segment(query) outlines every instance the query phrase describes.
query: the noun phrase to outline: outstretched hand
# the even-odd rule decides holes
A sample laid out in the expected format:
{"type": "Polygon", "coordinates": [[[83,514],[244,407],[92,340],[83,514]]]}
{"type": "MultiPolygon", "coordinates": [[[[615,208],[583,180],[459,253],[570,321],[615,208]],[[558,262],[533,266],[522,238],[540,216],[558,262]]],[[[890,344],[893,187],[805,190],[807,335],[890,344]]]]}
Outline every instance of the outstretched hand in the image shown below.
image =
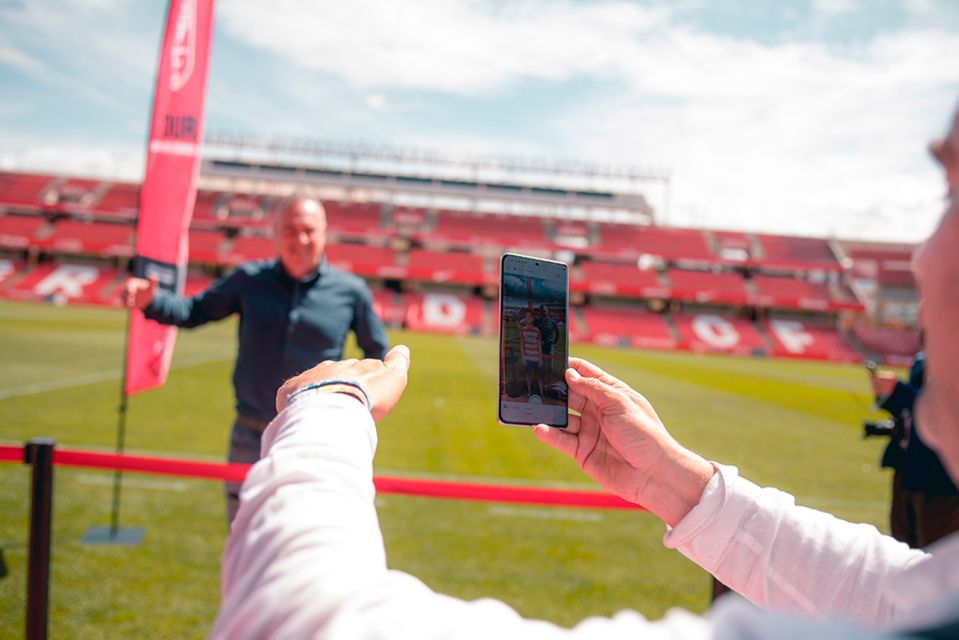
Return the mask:
{"type": "Polygon", "coordinates": [[[567,428],[560,429],[538,424],[534,431],[539,439],[572,457],[584,471],[608,490],[627,500],[642,505],[671,525],[678,523],[698,501],[706,484],[713,473],[712,464],[681,446],[669,434],[648,400],[625,383],[585,360],[570,357],[570,367],[566,372],[570,408],[581,415],[571,415],[567,428]]]}
{"type": "Polygon", "coordinates": [[[377,421],[386,415],[398,401],[406,388],[411,358],[409,349],[404,345],[397,345],[388,352],[382,361],[377,359],[325,361],[306,371],[286,381],[279,389],[276,396],[276,408],[278,413],[284,409],[290,394],[313,383],[331,379],[353,380],[365,389],[369,397],[373,419],[377,421]]]}
{"type": "Polygon", "coordinates": [[[153,298],[158,287],[158,281],[155,276],[148,279],[136,277],[131,277],[126,280],[123,285],[121,295],[121,300],[124,306],[128,308],[136,308],[142,310],[149,306],[153,298]]]}

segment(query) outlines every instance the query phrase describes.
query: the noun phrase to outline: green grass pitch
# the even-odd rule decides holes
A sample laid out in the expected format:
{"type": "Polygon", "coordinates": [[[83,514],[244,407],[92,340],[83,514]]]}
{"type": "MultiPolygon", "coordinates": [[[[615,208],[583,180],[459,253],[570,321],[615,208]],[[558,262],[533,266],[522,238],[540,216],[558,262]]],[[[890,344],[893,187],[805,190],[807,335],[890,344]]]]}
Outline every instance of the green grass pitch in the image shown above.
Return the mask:
{"type": "MultiPolygon", "coordinates": [[[[662,548],[663,525],[645,513],[461,502],[384,495],[377,500],[391,567],[414,573],[435,589],[468,599],[494,595],[525,614],[570,626],[587,615],[610,615],[628,607],[655,619],[674,605],[701,612],[709,606],[710,578],[680,555],[662,548]]],[[[889,473],[877,467],[883,442],[861,440],[859,421],[871,414],[866,374],[861,368],[829,364],[621,350],[573,344],[572,353],[595,362],[647,394],[676,438],[709,458],[739,466],[745,477],[793,492],[800,503],[887,530],[889,473]]],[[[112,473],[92,470],[60,469],[56,471],[50,637],[93,638],[202,638],[208,631],[218,607],[219,559],[226,533],[221,486],[217,482],[135,474],[125,475],[120,525],[146,528],[144,541],[137,547],[83,545],[80,540],[89,526],[109,524],[112,473]]],[[[394,412],[381,423],[377,474],[558,487],[596,488],[569,460],[539,443],[528,430],[496,425],[496,354],[495,339],[440,336],[394,331],[389,339],[410,345],[414,359],[408,391],[394,412]]],[[[62,447],[110,450],[114,446],[125,315],[113,310],[0,302],[0,444],[18,444],[33,436],[54,436],[62,447]]],[[[222,461],[232,416],[231,366],[235,345],[235,323],[230,321],[192,331],[181,331],[169,381],[163,388],[132,397],[128,417],[127,451],[222,461]]],[[[29,504],[29,468],[7,463],[0,466],[0,539],[10,574],[0,581],[0,637],[23,637],[29,504]]]]}

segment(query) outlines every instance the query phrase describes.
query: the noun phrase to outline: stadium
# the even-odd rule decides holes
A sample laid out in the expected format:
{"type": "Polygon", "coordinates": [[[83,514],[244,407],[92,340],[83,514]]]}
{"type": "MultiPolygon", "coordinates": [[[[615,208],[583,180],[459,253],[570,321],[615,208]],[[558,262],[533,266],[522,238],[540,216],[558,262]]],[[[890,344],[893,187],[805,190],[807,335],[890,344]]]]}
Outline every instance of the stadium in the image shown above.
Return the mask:
{"type": "MultiPolygon", "coordinates": [[[[417,149],[366,150],[316,141],[236,140],[222,134],[209,137],[189,233],[190,273],[185,292],[200,292],[218,275],[244,261],[273,256],[270,216],[296,193],[320,197],[328,214],[330,241],[325,252],[330,262],[369,280],[375,293],[378,314],[392,327],[460,335],[495,335],[497,259],[504,250],[557,258],[571,264],[572,341],[612,346],[855,362],[870,359],[904,366],[918,349],[916,293],[909,267],[913,246],[657,225],[649,191],[668,189],[669,175],[646,174],[636,169],[569,168],[512,158],[455,160],[417,149]],[[312,162],[281,161],[312,154],[312,162]]],[[[0,246],[2,250],[0,296],[15,300],[53,300],[65,303],[118,306],[117,285],[128,274],[137,204],[138,185],[70,176],[5,173],[0,176],[0,246]]]]}
{"type": "MultiPolygon", "coordinates": [[[[795,494],[798,503],[889,532],[890,473],[879,466],[884,441],[862,439],[862,420],[879,418],[864,361],[875,361],[902,374],[921,347],[917,288],[910,263],[917,244],[826,234],[812,236],[729,225],[671,223],[678,182],[673,172],[581,158],[565,161],[510,153],[467,153],[393,142],[371,144],[225,128],[205,132],[188,229],[184,294],[197,294],[244,262],[276,256],[272,220],[299,195],[321,200],[327,216],[326,260],[366,281],[391,344],[409,344],[413,355],[408,388],[401,403],[378,425],[376,505],[391,568],[417,575],[433,590],[468,600],[496,597],[526,616],[570,627],[585,618],[632,610],[654,620],[677,606],[700,614],[709,610],[715,585],[708,573],[663,544],[663,522],[643,510],[611,500],[566,457],[536,441],[528,430],[497,425],[500,255],[512,251],[569,265],[568,353],[600,365],[648,397],[673,436],[706,458],[737,466],[745,478],[795,494]]],[[[0,474],[0,638],[30,635],[31,516],[36,485],[22,448],[33,437],[55,438],[49,565],[49,634],[54,637],[205,638],[218,613],[224,541],[222,465],[235,413],[231,385],[239,322],[235,318],[180,333],[166,384],[127,400],[122,387],[129,314],[120,302],[124,283],[135,271],[143,181],[54,168],[0,167],[0,474]],[[90,532],[117,524],[136,533],[133,543],[101,544],[90,532]],[[131,467],[111,466],[120,447],[131,467]],[[118,448],[118,395],[124,435],[118,448]]],[[[351,340],[344,357],[359,357],[360,348],[351,340]]]]}

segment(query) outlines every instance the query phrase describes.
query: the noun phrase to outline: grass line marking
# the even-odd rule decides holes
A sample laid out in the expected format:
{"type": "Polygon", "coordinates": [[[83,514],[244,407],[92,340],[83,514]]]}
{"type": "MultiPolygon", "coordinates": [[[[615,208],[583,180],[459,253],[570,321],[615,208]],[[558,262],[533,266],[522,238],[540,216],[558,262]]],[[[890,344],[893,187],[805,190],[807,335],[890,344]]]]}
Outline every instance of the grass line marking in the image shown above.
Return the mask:
{"type": "MultiPolygon", "coordinates": [[[[39,383],[6,389],[0,389],[0,400],[31,395],[53,391],[58,391],[113,380],[119,380],[122,374],[121,368],[105,371],[72,378],[39,383]]],[[[171,366],[171,371],[199,365],[228,360],[230,358],[218,355],[214,357],[206,356],[180,360],[176,365],[171,366]]]]}

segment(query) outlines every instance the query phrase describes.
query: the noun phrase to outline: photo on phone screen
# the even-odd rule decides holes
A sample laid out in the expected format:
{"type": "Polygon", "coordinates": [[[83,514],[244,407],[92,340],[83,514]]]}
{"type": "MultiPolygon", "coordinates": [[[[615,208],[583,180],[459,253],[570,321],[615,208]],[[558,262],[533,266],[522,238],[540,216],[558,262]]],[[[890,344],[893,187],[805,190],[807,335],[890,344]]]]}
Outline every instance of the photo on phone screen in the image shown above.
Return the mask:
{"type": "Polygon", "coordinates": [[[568,266],[561,262],[507,253],[502,256],[500,278],[499,346],[499,421],[504,424],[530,426],[542,423],[557,427],[566,427],[568,419],[565,374],[568,362],[568,266]]]}

